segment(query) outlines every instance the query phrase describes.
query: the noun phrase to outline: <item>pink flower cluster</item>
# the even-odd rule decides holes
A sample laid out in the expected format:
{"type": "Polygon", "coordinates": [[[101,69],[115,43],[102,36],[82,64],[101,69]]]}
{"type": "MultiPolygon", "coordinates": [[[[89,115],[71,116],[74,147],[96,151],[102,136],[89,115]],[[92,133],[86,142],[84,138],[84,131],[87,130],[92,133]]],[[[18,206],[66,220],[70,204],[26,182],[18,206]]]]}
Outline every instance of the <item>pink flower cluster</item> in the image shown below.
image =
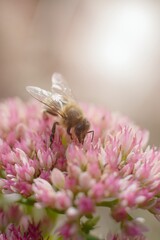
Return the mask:
{"type": "Polygon", "coordinates": [[[15,240],[31,240],[29,239],[43,240],[43,238],[41,232],[41,225],[39,222],[38,224],[34,223],[34,222],[29,215],[25,215],[19,205],[9,205],[11,206],[6,206],[0,209],[0,240],[10,240],[8,239],[15,240]]]}
{"type": "Polygon", "coordinates": [[[128,119],[118,114],[108,112],[105,110],[91,106],[81,105],[84,111],[91,124],[91,127],[94,131],[94,138],[92,143],[90,134],[86,136],[83,146],[71,140],[62,126],[57,127],[53,143],[50,148],[50,138],[52,123],[57,119],[42,112],[42,106],[36,102],[23,103],[20,99],[10,99],[0,104],[0,187],[2,195],[16,193],[21,197],[27,199],[33,198],[34,207],[45,208],[49,208],[56,212],[65,214],[65,222],[54,231],[65,239],[85,239],[82,229],[89,219],[95,215],[97,206],[105,206],[111,208],[111,215],[115,221],[121,223],[123,238],[116,235],[110,235],[107,239],[117,240],[121,239],[125,240],[130,239],[145,239],[143,232],[147,231],[143,225],[131,217],[131,210],[139,208],[148,210],[158,218],[160,218],[160,175],[160,150],[155,148],[147,147],[148,135],[148,131],[142,130],[128,119]]]}
{"type": "Polygon", "coordinates": [[[44,239],[41,234],[40,230],[39,225],[37,225],[30,223],[26,231],[21,231],[20,227],[16,227],[14,224],[10,224],[7,229],[5,233],[0,234],[0,240],[10,240],[8,239],[15,240],[32,240],[30,239],[42,240],[44,239]]]}

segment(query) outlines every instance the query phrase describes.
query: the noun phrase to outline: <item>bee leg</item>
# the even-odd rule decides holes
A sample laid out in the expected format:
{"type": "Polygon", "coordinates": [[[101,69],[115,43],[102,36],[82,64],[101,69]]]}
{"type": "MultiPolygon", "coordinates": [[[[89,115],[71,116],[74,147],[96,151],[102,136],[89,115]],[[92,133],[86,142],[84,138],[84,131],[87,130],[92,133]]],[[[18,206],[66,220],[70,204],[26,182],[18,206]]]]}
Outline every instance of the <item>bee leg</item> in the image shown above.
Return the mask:
{"type": "Polygon", "coordinates": [[[87,134],[89,133],[93,133],[92,134],[91,142],[93,142],[94,134],[94,130],[91,130],[87,132],[87,134]]]}
{"type": "Polygon", "coordinates": [[[68,127],[67,129],[67,133],[70,137],[72,141],[73,139],[71,132],[70,133],[71,127],[68,127]]]}
{"type": "Polygon", "coordinates": [[[52,129],[52,132],[50,136],[50,148],[52,144],[53,143],[54,135],[55,135],[56,125],[59,125],[59,122],[54,122],[52,129]]]}

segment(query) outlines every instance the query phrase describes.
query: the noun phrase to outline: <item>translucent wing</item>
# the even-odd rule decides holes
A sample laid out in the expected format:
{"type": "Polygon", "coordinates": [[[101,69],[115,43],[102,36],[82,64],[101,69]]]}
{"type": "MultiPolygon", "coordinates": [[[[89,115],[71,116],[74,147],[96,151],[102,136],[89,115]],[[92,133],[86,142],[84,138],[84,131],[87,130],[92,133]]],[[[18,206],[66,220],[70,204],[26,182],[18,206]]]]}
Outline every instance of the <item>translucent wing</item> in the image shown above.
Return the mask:
{"type": "Polygon", "coordinates": [[[64,79],[61,74],[57,73],[54,73],[52,76],[52,86],[51,88],[53,93],[58,93],[63,96],[67,98],[69,98],[73,100],[74,100],[74,98],[72,94],[72,92],[66,81],[64,79]]]}
{"type": "Polygon", "coordinates": [[[63,116],[62,112],[61,111],[62,107],[66,104],[67,104],[67,102],[60,94],[56,93],[54,93],[54,94],[50,92],[45,90],[38,87],[32,86],[27,86],[26,89],[31,95],[32,96],[39,101],[46,105],[49,112],[55,115],[59,114],[59,115],[63,116]]]}

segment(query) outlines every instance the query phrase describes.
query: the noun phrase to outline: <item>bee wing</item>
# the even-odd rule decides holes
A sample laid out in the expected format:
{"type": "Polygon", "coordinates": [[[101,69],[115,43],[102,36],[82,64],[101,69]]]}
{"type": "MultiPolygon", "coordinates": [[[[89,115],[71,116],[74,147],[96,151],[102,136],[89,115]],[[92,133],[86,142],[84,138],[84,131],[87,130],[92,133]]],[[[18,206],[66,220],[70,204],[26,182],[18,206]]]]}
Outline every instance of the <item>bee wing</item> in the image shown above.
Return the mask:
{"type": "Polygon", "coordinates": [[[51,88],[53,93],[55,93],[55,92],[60,94],[61,95],[65,97],[63,98],[70,98],[71,101],[71,99],[74,100],[74,98],[71,90],[67,83],[64,79],[61,74],[57,73],[54,73],[52,76],[52,86],[51,88]]]}
{"type": "Polygon", "coordinates": [[[52,115],[57,115],[57,114],[62,116],[63,118],[63,115],[61,111],[62,107],[67,103],[63,97],[60,94],[56,93],[53,94],[52,92],[48,91],[45,90],[38,87],[32,86],[27,86],[26,89],[31,95],[33,97],[45,105],[46,105],[48,110],[54,114],[52,115]]]}

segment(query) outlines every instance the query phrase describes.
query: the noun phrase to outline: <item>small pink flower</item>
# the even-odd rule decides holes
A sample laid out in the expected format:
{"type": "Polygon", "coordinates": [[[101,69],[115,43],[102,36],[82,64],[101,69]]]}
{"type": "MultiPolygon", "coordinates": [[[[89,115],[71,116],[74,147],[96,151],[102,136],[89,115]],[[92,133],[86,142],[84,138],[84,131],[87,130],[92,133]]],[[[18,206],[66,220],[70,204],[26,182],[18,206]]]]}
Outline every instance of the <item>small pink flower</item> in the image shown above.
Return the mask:
{"type": "Polygon", "coordinates": [[[8,222],[8,217],[7,216],[1,208],[0,210],[0,229],[3,229],[7,226],[8,222]]]}
{"type": "Polygon", "coordinates": [[[130,237],[129,237],[123,234],[113,234],[109,233],[106,240],[147,240],[146,237],[141,235],[142,236],[130,237]]]}
{"type": "Polygon", "coordinates": [[[44,152],[43,150],[38,150],[37,155],[40,167],[44,169],[49,170],[53,167],[56,162],[56,156],[52,154],[52,153],[51,149],[48,149],[48,150],[44,152]]]}
{"type": "Polygon", "coordinates": [[[34,183],[32,188],[34,193],[35,193],[35,196],[37,200],[41,202],[47,206],[54,207],[55,205],[56,193],[53,188],[46,180],[39,178],[38,178],[34,180],[34,183]]]}
{"type": "Polygon", "coordinates": [[[124,233],[128,236],[132,237],[136,237],[143,236],[143,233],[148,231],[148,230],[142,223],[141,219],[136,219],[132,221],[129,221],[125,222],[124,226],[123,227],[124,233]]]}
{"type": "Polygon", "coordinates": [[[83,196],[78,199],[77,200],[77,206],[81,214],[82,214],[86,215],[94,212],[95,210],[95,206],[93,200],[91,198],[84,196],[83,196]]]}
{"type": "Polygon", "coordinates": [[[66,187],[65,185],[66,189],[70,189],[73,193],[76,192],[77,186],[77,179],[75,179],[71,177],[66,176],[66,187]]]}
{"type": "Polygon", "coordinates": [[[101,178],[102,172],[101,171],[99,162],[97,161],[97,157],[96,159],[95,156],[93,156],[93,162],[89,164],[88,164],[87,168],[87,172],[94,178],[98,180],[101,178]],[[95,159],[95,161],[94,162],[94,157],[95,159]]]}
{"type": "Polygon", "coordinates": [[[157,220],[160,221],[160,199],[158,198],[154,200],[153,200],[148,207],[148,210],[153,214],[154,214],[157,220]]]}
{"type": "Polygon", "coordinates": [[[110,170],[107,174],[107,170],[102,176],[102,180],[101,180],[104,185],[105,196],[108,197],[118,197],[118,194],[120,190],[120,180],[121,180],[118,175],[117,172],[110,172],[110,170]]]}
{"type": "Polygon", "coordinates": [[[71,178],[74,179],[78,181],[79,177],[82,172],[82,171],[79,166],[72,164],[68,164],[67,170],[68,174],[69,177],[73,177],[71,178]]]}
{"type": "Polygon", "coordinates": [[[53,185],[58,189],[63,189],[65,186],[65,178],[64,174],[59,170],[60,169],[54,168],[51,173],[51,180],[53,185]]]}
{"type": "Polygon", "coordinates": [[[121,162],[122,158],[121,146],[120,145],[117,141],[116,137],[109,136],[109,140],[107,144],[106,143],[105,155],[106,153],[105,157],[105,161],[108,166],[113,170],[117,170],[121,162]]]}
{"type": "Polygon", "coordinates": [[[69,208],[69,206],[70,208],[72,204],[72,200],[68,193],[67,192],[61,191],[60,193],[60,191],[56,193],[55,200],[55,208],[59,210],[65,210],[69,208]]]}
{"type": "Polygon", "coordinates": [[[74,239],[73,237],[77,232],[77,225],[74,223],[65,223],[64,225],[60,227],[58,231],[61,237],[62,235],[63,239],[64,240],[69,240],[74,239]]]}
{"type": "Polygon", "coordinates": [[[95,182],[95,181],[90,175],[88,172],[82,172],[79,177],[79,185],[82,189],[84,191],[88,190],[94,186],[95,182]]]}
{"type": "Polygon", "coordinates": [[[85,154],[84,155],[83,149],[82,149],[77,146],[73,144],[72,144],[68,147],[66,155],[68,164],[72,164],[78,166],[82,169],[87,165],[87,161],[88,161],[85,154]]]}
{"type": "Polygon", "coordinates": [[[97,183],[93,185],[91,189],[90,187],[89,194],[89,196],[94,199],[98,202],[98,201],[102,200],[105,194],[105,185],[101,183],[97,183]]]}
{"type": "Polygon", "coordinates": [[[79,216],[79,212],[77,208],[73,207],[69,207],[67,211],[66,210],[66,214],[69,220],[76,220],[78,217],[79,216]]]}
{"type": "Polygon", "coordinates": [[[128,215],[127,216],[127,212],[126,208],[125,208],[121,206],[118,206],[118,205],[112,209],[112,216],[117,222],[121,222],[122,220],[122,222],[126,220],[128,215]]]}
{"type": "Polygon", "coordinates": [[[27,163],[22,166],[15,164],[15,170],[17,174],[17,179],[20,179],[25,180],[29,182],[33,180],[35,172],[35,169],[32,167],[27,163]]]}

